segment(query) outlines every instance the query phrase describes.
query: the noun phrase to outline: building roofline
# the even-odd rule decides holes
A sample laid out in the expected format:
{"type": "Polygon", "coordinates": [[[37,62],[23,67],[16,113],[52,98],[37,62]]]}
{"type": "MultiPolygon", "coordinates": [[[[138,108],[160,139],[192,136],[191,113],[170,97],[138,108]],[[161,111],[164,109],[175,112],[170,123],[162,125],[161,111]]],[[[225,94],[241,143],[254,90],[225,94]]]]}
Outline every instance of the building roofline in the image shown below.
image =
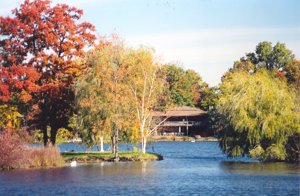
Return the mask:
{"type": "Polygon", "coordinates": [[[171,117],[188,116],[199,116],[206,115],[207,113],[207,112],[197,108],[186,106],[180,106],[182,107],[178,107],[167,109],[167,110],[163,112],[157,111],[153,112],[153,115],[151,116],[161,117],[165,117],[169,116],[171,117]]]}

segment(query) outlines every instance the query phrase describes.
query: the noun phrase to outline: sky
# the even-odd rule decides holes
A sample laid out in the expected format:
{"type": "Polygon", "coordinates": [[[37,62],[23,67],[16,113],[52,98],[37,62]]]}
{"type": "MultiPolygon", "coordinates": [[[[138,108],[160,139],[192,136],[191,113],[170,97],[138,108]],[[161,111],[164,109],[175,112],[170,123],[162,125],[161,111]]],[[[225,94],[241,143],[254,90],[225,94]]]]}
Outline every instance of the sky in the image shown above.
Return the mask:
{"type": "MultiPolygon", "coordinates": [[[[192,69],[198,72],[203,79],[211,86],[217,85],[220,81],[221,76],[232,66],[234,62],[247,53],[255,50],[255,46],[261,41],[280,42],[286,43],[287,47],[293,51],[297,59],[300,59],[300,0],[179,0],[53,0],[53,4],[60,3],[64,3],[84,10],[84,15],[82,20],[90,22],[96,26],[98,36],[106,36],[112,33],[115,33],[122,37],[129,46],[137,47],[142,44],[155,49],[157,58],[158,56],[163,63],[176,63],[186,69],[192,69]]],[[[13,8],[18,7],[22,1],[20,0],[0,0],[0,16],[7,16],[13,8]]]]}

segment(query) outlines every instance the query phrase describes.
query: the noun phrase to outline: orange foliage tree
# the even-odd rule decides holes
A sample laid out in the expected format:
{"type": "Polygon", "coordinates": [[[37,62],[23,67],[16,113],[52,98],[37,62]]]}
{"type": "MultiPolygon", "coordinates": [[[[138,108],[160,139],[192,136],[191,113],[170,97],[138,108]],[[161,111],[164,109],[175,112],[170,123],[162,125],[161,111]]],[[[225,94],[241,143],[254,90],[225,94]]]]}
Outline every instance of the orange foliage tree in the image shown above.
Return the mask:
{"type": "Polygon", "coordinates": [[[36,109],[30,112],[36,114],[30,123],[35,124],[35,127],[43,130],[44,136],[44,144],[46,145],[48,140],[47,131],[47,126],[51,126],[51,134],[50,139],[52,144],[55,144],[56,135],[58,128],[67,126],[68,118],[72,112],[72,108],[74,97],[71,85],[73,84],[74,78],[78,76],[84,67],[76,61],[76,57],[79,57],[84,54],[84,48],[89,45],[92,45],[95,38],[93,25],[87,22],[77,23],[83,14],[82,10],[63,4],[58,4],[51,7],[51,0],[25,0],[19,8],[12,10],[12,17],[0,17],[0,100],[2,104],[11,102],[26,103],[36,109]]]}

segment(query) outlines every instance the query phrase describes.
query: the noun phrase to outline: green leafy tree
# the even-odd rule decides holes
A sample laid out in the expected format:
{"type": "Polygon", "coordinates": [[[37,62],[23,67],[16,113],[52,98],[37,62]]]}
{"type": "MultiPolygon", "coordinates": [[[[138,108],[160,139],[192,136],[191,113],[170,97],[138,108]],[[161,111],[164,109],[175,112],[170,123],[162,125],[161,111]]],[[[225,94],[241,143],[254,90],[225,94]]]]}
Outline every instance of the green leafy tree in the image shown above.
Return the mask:
{"type": "Polygon", "coordinates": [[[214,108],[217,103],[219,99],[219,88],[217,87],[206,87],[208,88],[204,88],[201,92],[201,99],[200,108],[206,111],[210,111],[208,110],[214,108]]]}
{"type": "Polygon", "coordinates": [[[246,155],[264,160],[287,160],[290,155],[287,150],[286,145],[290,136],[300,132],[300,116],[297,112],[297,108],[295,92],[287,86],[285,82],[275,77],[269,72],[261,69],[254,74],[250,74],[244,71],[239,71],[228,73],[220,87],[221,93],[217,108],[220,115],[222,115],[221,122],[224,126],[218,131],[218,136],[220,140],[220,146],[225,153],[232,157],[246,155]]]}
{"type": "Polygon", "coordinates": [[[197,72],[196,72],[192,70],[185,70],[175,65],[165,65],[164,67],[163,65],[163,70],[166,76],[167,85],[166,85],[165,89],[167,93],[172,104],[172,105],[183,106],[192,106],[192,107],[201,105],[200,104],[200,100],[201,96],[200,92],[203,88],[207,86],[207,85],[202,79],[197,72]]]}
{"type": "Polygon", "coordinates": [[[220,120],[222,116],[217,112],[216,106],[219,100],[220,91],[218,87],[206,87],[208,88],[204,88],[201,92],[201,97],[200,108],[205,111],[207,111],[209,117],[208,118],[208,128],[210,132],[215,134],[217,130],[223,124],[220,124],[220,120]]]}
{"type": "Polygon", "coordinates": [[[271,42],[263,41],[265,42],[260,42],[256,47],[256,48],[255,52],[251,52],[246,54],[246,56],[241,58],[241,61],[249,60],[250,61],[255,65],[255,69],[262,68],[264,68],[268,70],[271,70],[275,68],[279,69],[291,63],[295,58],[295,57],[291,50],[288,49],[284,43],[280,43],[280,42],[276,43],[273,47],[271,42]]]}

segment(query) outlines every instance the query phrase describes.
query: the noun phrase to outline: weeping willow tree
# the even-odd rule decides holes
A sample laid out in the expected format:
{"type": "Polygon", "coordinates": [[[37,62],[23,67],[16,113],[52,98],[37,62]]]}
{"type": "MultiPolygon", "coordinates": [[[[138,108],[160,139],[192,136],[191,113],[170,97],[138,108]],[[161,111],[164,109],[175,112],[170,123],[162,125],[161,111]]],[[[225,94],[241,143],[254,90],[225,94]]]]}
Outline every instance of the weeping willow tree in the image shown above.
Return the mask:
{"type": "Polygon", "coordinates": [[[220,146],[223,151],[231,157],[247,155],[254,158],[271,161],[283,161],[287,159],[289,155],[286,146],[289,137],[296,133],[300,133],[300,117],[297,109],[296,98],[294,90],[287,85],[284,81],[274,78],[273,74],[268,71],[260,70],[253,74],[242,71],[228,73],[224,79],[220,87],[221,93],[217,108],[218,112],[222,117],[222,122],[224,126],[218,132],[218,136],[220,140],[220,146]]]}
{"type": "Polygon", "coordinates": [[[86,56],[86,64],[88,68],[77,80],[75,86],[75,90],[78,113],[78,121],[79,129],[83,137],[83,141],[89,146],[97,144],[105,138],[110,137],[112,145],[112,151],[115,155],[115,160],[118,160],[118,152],[119,132],[126,129],[127,127],[125,122],[130,121],[130,104],[128,104],[126,95],[128,90],[124,84],[125,70],[123,64],[122,64],[125,52],[125,48],[123,45],[122,40],[117,37],[112,36],[110,39],[102,38],[99,42],[95,49],[88,52],[86,56]]]}

